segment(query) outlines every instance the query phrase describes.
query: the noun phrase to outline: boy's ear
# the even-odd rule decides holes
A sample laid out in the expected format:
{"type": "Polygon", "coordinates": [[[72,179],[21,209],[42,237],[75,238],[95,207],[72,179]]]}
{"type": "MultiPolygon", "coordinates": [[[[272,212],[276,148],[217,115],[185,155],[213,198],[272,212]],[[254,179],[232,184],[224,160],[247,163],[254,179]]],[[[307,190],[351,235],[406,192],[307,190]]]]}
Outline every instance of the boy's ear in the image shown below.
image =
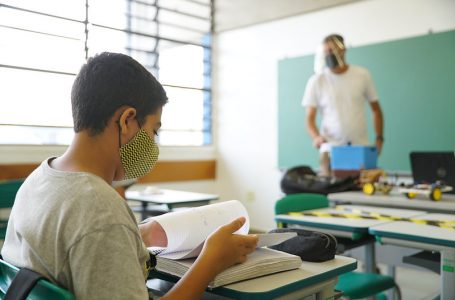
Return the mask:
{"type": "Polygon", "coordinates": [[[131,124],[134,124],[133,121],[136,117],[136,109],[131,107],[127,107],[129,108],[123,108],[118,119],[118,124],[120,128],[122,133],[127,133],[130,128],[131,124]]]}

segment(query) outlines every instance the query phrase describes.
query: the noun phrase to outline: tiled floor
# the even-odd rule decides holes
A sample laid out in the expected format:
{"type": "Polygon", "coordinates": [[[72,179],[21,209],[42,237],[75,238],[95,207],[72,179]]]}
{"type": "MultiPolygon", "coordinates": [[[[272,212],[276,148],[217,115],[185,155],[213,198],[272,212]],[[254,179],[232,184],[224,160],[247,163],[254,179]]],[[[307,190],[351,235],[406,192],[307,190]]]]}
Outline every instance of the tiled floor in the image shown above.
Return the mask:
{"type": "MultiPolygon", "coordinates": [[[[419,252],[421,250],[388,245],[382,245],[376,244],[376,259],[379,263],[379,267],[382,274],[387,274],[387,265],[391,265],[395,266],[395,278],[402,292],[402,300],[432,300],[439,295],[439,290],[440,280],[439,275],[431,271],[402,262],[403,257],[419,252]]],[[[362,265],[364,254],[364,248],[360,247],[346,252],[343,255],[351,256],[357,259],[360,270],[362,270],[362,265]]]]}
{"type": "MultiPolygon", "coordinates": [[[[402,295],[402,300],[432,300],[439,295],[439,275],[428,271],[412,268],[396,267],[396,273],[395,278],[400,288],[402,295]]],[[[387,274],[387,270],[385,265],[379,265],[382,274],[387,274]]]]}
{"type": "Polygon", "coordinates": [[[401,290],[402,294],[402,300],[430,300],[435,298],[439,293],[439,275],[432,272],[406,268],[398,267],[396,271],[396,280],[401,290]]]}

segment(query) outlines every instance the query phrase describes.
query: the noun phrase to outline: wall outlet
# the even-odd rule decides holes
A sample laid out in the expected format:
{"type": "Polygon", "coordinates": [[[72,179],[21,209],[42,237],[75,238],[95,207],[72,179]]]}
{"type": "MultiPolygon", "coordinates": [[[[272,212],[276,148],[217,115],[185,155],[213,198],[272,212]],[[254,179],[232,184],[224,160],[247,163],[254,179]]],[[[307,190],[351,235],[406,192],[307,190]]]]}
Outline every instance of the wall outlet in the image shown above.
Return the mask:
{"type": "Polygon", "coordinates": [[[255,199],[255,192],[250,190],[251,191],[247,191],[246,194],[246,200],[249,202],[253,202],[255,199]]]}

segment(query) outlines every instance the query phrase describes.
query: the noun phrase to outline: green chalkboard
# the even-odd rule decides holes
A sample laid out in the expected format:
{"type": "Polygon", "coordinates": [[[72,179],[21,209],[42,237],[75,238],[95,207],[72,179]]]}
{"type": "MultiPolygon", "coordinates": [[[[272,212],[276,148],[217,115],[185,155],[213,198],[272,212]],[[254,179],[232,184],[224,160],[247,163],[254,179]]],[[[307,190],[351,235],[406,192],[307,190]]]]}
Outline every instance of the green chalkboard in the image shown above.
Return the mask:
{"type": "MultiPolygon", "coordinates": [[[[410,171],[409,152],[414,151],[455,151],[455,31],[440,33],[352,48],[346,52],[348,63],[365,67],[370,70],[378,92],[385,119],[385,144],[378,162],[379,167],[389,170],[410,171]]],[[[313,73],[314,55],[279,60],[278,68],[278,164],[281,169],[303,164],[318,168],[318,151],[314,149],[304,124],[305,113],[301,101],[307,81],[313,73]]],[[[370,107],[365,105],[366,112],[368,117],[370,142],[374,140],[370,107]]]]}

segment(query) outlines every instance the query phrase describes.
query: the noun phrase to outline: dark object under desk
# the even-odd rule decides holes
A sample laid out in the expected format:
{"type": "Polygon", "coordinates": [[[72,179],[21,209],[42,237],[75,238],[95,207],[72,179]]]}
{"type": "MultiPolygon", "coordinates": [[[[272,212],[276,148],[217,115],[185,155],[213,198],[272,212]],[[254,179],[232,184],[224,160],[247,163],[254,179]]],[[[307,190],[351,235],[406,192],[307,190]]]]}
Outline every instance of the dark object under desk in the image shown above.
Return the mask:
{"type": "Polygon", "coordinates": [[[426,251],[422,251],[412,255],[406,256],[404,256],[402,260],[404,264],[405,263],[406,263],[418,266],[432,271],[438,274],[440,274],[441,269],[440,264],[440,253],[438,252],[426,251]]]}

